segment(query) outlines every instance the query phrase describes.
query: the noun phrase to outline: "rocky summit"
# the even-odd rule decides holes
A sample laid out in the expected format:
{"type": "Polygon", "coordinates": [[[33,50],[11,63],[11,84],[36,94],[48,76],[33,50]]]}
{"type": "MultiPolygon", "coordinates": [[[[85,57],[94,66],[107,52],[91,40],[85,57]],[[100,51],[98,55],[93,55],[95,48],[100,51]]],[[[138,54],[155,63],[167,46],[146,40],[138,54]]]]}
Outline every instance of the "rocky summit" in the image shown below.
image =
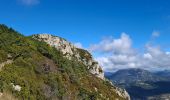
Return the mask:
{"type": "Polygon", "coordinates": [[[41,41],[45,42],[51,46],[56,48],[58,50],[62,52],[64,56],[65,57],[69,59],[74,59],[74,58],[78,61],[83,63],[88,68],[90,72],[91,73],[98,77],[102,79],[104,79],[104,73],[102,69],[98,63],[98,62],[94,60],[91,54],[86,50],[81,49],[76,47],[72,44],[64,39],[56,36],[53,36],[49,34],[36,34],[38,35],[33,35],[33,38],[38,40],[41,41]]]}
{"type": "Polygon", "coordinates": [[[40,34],[27,37],[21,34],[13,29],[8,27],[4,25],[0,25],[0,100],[129,100],[130,98],[126,90],[119,88],[115,86],[109,81],[105,77],[104,79],[104,74],[102,69],[99,64],[95,61],[90,53],[86,50],[81,49],[74,46],[74,45],[62,38],[48,34],[40,34]]]}

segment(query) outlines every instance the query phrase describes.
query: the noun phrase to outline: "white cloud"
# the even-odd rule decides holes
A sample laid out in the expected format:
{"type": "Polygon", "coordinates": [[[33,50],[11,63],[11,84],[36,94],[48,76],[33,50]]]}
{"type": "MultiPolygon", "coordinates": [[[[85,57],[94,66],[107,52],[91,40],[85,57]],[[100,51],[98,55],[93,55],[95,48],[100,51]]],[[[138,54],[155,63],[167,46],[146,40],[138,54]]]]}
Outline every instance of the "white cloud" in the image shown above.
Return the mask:
{"type": "Polygon", "coordinates": [[[122,33],[121,37],[119,38],[121,39],[106,38],[102,40],[99,44],[95,44],[90,46],[89,50],[93,52],[94,51],[105,52],[103,53],[107,52],[106,53],[110,52],[117,53],[129,54],[132,53],[131,46],[132,42],[131,44],[131,40],[130,38],[126,33],[122,33]]]}
{"type": "Polygon", "coordinates": [[[156,56],[158,56],[164,53],[159,46],[154,47],[150,45],[147,44],[146,47],[147,51],[151,53],[151,55],[156,56]]]}
{"type": "Polygon", "coordinates": [[[160,32],[157,31],[153,31],[152,36],[152,38],[155,38],[160,36],[160,32]]]}
{"type": "Polygon", "coordinates": [[[163,51],[160,46],[154,46],[150,44],[148,44],[143,48],[145,48],[145,52],[144,53],[138,52],[132,47],[132,41],[130,37],[127,34],[123,33],[122,33],[121,37],[117,39],[112,38],[104,39],[100,42],[97,44],[92,45],[90,46],[90,50],[96,53],[98,53],[100,54],[96,59],[102,67],[103,67],[104,71],[111,71],[113,72],[120,69],[131,68],[141,68],[149,70],[166,69],[170,69],[170,53],[168,52],[163,51]]]}
{"type": "Polygon", "coordinates": [[[144,58],[148,59],[152,59],[152,55],[149,53],[145,53],[144,56],[144,58]]]}
{"type": "Polygon", "coordinates": [[[28,6],[33,5],[39,4],[41,2],[38,0],[18,0],[19,3],[23,4],[28,6]]]}
{"type": "Polygon", "coordinates": [[[74,46],[76,46],[78,48],[83,48],[82,44],[79,42],[75,43],[74,42],[74,46]]]}
{"type": "Polygon", "coordinates": [[[170,55],[170,52],[166,52],[167,55],[170,55]]]}

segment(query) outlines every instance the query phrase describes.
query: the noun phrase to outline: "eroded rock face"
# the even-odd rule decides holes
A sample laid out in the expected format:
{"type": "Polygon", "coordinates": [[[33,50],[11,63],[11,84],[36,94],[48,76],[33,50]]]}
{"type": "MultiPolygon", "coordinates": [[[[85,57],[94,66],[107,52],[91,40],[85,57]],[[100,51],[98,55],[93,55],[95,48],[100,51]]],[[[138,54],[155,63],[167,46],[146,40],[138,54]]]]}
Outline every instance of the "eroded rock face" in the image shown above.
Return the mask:
{"type": "Polygon", "coordinates": [[[43,41],[50,45],[51,46],[55,47],[57,50],[61,51],[66,58],[70,59],[75,58],[79,61],[83,63],[84,65],[88,67],[90,73],[91,73],[102,79],[104,79],[104,73],[102,69],[97,62],[93,59],[91,54],[87,51],[76,47],[72,44],[64,39],[59,37],[53,36],[49,34],[36,34],[38,35],[33,35],[33,38],[39,40],[39,41],[43,41]]]}
{"type": "Polygon", "coordinates": [[[126,100],[130,100],[130,96],[129,95],[125,89],[121,89],[117,87],[116,89],[116,93],[120,96],[126,99],[126,100]]]}
{"type": "Polygon", "coordinates": [[[126,90],[118,87],[114,86],[112,82],[107,79],[104,81],[107,81],[113,86],[114,90],[119,96],[124,98],[126,100],[131,100],[130,96],[126,90]]]}

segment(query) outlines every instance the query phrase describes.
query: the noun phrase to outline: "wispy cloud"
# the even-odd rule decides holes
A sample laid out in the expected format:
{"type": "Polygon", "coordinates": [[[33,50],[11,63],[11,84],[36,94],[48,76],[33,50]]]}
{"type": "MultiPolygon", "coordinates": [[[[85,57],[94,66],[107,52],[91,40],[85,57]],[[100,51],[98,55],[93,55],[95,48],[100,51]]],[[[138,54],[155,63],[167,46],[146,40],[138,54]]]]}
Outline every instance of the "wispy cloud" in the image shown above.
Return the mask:
{"type": "Polygon", "coordinates": [[[160,36],[160,32],[158,31],[153,31],[152,36],[152,38],[156,38],[160,36]]]}
{"type": "Polygon", "coordinates": [[[79,42],[75,43],[74,42],[74,46],[76,46],[78,48],[83,48],[83,45],[79,42]]]}
{"type": "Polygon", "coordinates": [[[40,0],[18,0],[18,2],[24,5],[30,6],[39,4],[40,2],[40,0]]]}

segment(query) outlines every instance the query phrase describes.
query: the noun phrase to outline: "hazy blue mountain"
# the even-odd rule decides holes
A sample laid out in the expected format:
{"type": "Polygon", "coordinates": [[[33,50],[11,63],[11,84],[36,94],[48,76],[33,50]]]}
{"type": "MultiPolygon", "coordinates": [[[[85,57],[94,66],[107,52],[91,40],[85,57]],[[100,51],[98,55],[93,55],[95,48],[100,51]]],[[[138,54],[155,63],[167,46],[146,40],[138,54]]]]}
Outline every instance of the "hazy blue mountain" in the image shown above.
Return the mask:
{"type": "MultiPolygon", "coordinates": [[[[128,87],[126,87],[126,89],[130,95],[132,100],[147,100],[148,97],[154,97],[156,95],[160,95],[169,94],[170,92],[170,81],[161,81],[157,82],[145,82],[146,86],[142,85],[141,86],[139,85],[132,85],[128,87]],[[147,85],[149,86],[151,87],[149,88],[147,87],[147,85]]],[[[156,99],[151,99],[154,100],[156,99]]],[[[156,100],[158,100],[157,98],[156,100]]],[[[165,98],[164,100],[166,100],[165,98]]],[[[168,98],[167,100],[169,100],[168,98]]]]}
{"type": "Polygon", "coordinates": [[[159,76],[168,78],[170,81],[170,70],[163,70],[165,71],[161,71],[154,73],[159,76]]]}
{"type": "Polygon", "coordinates": [[[141,82],[139,83],[147,81],[151,81],[153,82],[166,80],[166,79],[157,75],[146,70],[136,68],[132,68],[130,69],[123,69],[116,72],[111,75],[106,76],[108,75],[106,74],[105,76],[109,79],[116,83],[121,84],[130,85],[128,84],[136,83],[141,82]]]}
{"type": "Polygon", "coordinates": [[[114,74],[111,72],[104,72],[104,76],[107,77],[109,77],[114,74]]]}
{"type": "Polygon", "coordinates": [[[129,68],[131,69],[126,69],[118,70],[118,71],[114,73],[110,73],[110,72],[105,74],[105,78],[106,77],[113,82],[113,84],[120,86],[126,89],[130,95],[132,100],[147,100],[148,97],[154,97],[155,95],[159,95],[166,94],[170,93],[170,82],[168,78],[167,77],[163,77],[169,74],[168,71],[162,72],[153,73],[149,71],[141,69],[133,68],[129,68]]]}

